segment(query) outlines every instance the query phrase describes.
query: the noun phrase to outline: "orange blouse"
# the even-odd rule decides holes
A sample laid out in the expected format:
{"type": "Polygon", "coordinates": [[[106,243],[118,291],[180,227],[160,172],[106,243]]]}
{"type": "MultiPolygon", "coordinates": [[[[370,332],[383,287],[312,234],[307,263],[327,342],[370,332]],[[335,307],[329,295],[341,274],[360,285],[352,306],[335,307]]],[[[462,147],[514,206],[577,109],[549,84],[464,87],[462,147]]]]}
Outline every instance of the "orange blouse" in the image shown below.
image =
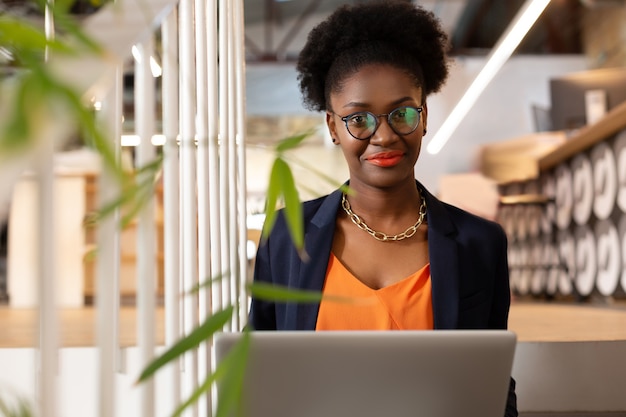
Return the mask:
{"type": "Polygon", "coordinates": [[[357,278],[331,253],[327,270],[325,283],[323,289],[323,294],[352,299],[346,302],[326,299],[321,301],[315,330],[433,330],[433,318],[430,269],[429,263],[413,274],[389,286],[376,290],[365,285],[357,278]]]}

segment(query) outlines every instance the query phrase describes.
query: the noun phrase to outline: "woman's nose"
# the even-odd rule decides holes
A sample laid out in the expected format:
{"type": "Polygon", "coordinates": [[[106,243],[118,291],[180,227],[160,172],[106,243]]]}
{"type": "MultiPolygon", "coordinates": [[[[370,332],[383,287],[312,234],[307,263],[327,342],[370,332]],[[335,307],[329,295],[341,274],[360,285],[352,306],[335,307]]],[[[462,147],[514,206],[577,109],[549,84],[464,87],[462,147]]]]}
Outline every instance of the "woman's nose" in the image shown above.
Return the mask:
{"type": "Polygon", "coordinates": [[[380,115],[379,118],[379,125],[373,136],[370,139],[370,143],[372,143],[380,146],[384,146],[388,143],[392,143],[399,139],[398,135],[393,129],[388,122],[387,115],[380,115]]]}

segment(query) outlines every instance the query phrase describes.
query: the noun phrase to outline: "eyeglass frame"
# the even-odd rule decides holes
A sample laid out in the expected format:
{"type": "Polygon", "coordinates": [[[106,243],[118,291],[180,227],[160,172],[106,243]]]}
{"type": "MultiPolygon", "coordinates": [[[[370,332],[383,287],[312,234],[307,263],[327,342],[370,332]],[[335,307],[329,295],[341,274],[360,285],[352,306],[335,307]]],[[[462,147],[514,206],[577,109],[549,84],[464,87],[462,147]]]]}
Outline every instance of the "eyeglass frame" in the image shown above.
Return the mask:
{"type": "Polygon", "coordinates": [[[416,107],[414,106],[400,106],[385,114],[379,114],[377,115],[371,112],[367,111],[360,111],[354,112],[345,116],[340,115],[331,110],[329,112],[339,117],[343,121],[348,132],[354,139],[363,141],[371,139],[375,134],[381,124],[379,120],[381,116],[387,116],[387,123],[394,132],[398,135],[403,136],[408,135],[412,133],[416,130],[419,125],[421,121],[421,114],[424,110],[423,106],[416,107]],[[418,114],[418,121],[416,125],[410,132],[404,133],[397,132],[390,120],[391,114],[398,110],[404,108],[409,108],[417,110],[418,114]],[[369,114],[375,117],[376,124],[373,131],[371,135],[365,138],[359,138],[354,135],[350,130],[348,126],[348,120],[353,116],[359,114],[369,114]]]}

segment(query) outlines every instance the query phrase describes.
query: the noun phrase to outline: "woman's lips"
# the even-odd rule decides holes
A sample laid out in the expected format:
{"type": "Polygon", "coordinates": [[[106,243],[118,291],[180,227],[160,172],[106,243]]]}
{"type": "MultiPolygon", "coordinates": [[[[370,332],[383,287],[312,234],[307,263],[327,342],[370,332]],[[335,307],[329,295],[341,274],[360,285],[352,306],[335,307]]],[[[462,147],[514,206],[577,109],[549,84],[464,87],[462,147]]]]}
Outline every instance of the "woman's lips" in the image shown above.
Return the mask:
{"type": "Polygon", "coordinates": [[[366,158],[367,161],[375,165],[382,167],[388,167],[397,165],[402,159],[405,153],[398,151],[394,151],[392,152],[382,152],[371,155],[366,158]]]}

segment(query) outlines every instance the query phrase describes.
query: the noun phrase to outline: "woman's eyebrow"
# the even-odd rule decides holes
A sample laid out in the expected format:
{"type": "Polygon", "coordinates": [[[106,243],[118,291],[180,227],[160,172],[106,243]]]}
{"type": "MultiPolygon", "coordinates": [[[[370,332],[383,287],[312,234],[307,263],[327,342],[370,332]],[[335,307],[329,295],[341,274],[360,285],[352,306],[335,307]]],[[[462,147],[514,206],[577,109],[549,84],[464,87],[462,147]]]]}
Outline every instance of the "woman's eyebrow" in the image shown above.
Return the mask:
{"type": "MultiPolygon", "coordinates": [[[[356,107],[367,108],[371,107],[371,104],[366,103],[362,102],[358,102],[354,101],[355,102],[349,102],[345,104],[342,108],[349,108],[356,107]]],[[[390,105],[396,105],[409,101],[415,102],[414,98],[409,96],[405,96],[405,97],[400,98],[390,103],[390,105]]]]}

